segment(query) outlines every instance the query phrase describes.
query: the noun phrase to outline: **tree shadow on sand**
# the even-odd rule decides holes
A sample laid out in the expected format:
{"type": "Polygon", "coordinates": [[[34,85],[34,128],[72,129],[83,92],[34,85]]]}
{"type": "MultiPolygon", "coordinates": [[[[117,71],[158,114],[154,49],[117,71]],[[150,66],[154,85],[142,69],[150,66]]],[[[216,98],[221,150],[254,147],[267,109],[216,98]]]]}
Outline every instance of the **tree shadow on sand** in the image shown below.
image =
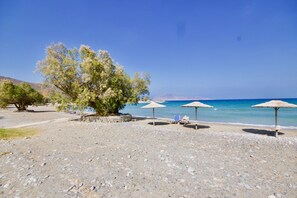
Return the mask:
{"type": "MultiPolygon", "coordinates": [[[[271,136],[275,136],[275,131],[262,129],[255,129],[249,128],[247,129],[242,129],[244,132],[256,134],[271,136]]],[[[280,132],[278,132],[278,135],[284,135],[284,133],[280,132]]]]}
{"type": "MultiPolygon", "coordinates": [[[[167,122],[162,122],[158,121],[154,123],[156,124],[154,125],[169,125],[169,123],[167,122]]],[[[147,124],[152,125],[153,125],[153,122],[150,122],[147,124]]]]}
{"type": "MultiPolygon", "coordinates": [[[[196,124],[186,124],[188,125],[184,125],[184,127],[189,128],[196,129],[196,124]]],[[[210,128],[210,126],[204,125],[199,125],[198,124],[197,129],[205,129],[210,128]]]]}
{"type": "Polygon", "coordinates": [[[27,110],[24,112],[35,113],[44,113],[53,112],[57,112],[54,110],[36,110],[38,111],[34,110],[27,110]]]}
{"type": "Polygon", "coordinates": [[[51,110],[45,110],[43,111],[33,111],[33,113],[44,113],[55,112],[57,111],[51,110]]]}

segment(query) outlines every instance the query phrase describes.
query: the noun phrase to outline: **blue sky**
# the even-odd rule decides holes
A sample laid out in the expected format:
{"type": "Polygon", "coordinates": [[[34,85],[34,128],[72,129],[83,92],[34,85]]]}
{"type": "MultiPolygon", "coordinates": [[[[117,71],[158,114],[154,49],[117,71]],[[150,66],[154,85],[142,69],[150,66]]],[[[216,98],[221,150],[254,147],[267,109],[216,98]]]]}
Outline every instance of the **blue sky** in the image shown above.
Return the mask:
{"type": "Polygon", "coordinates": [[[42,60],[45,56],[45,47],[54,42],[62,42],[69,48],[78,47],[82,44],[90,45],[95,50],[103,49],[108,50],[115,61],[123,65],[130,75],[137,71],[150,73],[152,82],[150,87],[151,95],[155,96],[168,94],[191,97],[216,98],[270,98],[297,97],[297,0],[250,0],[246,1],[220,0],[201,1],[195,0],[174,1],[170,0],[130,1],[114,0],[106,1],[54,0],[50,1],[14,0],[0,0],[0,75],[7,76],[31,82],[42,82],[41,76],[34,72],[37,60],[42,60]]]}

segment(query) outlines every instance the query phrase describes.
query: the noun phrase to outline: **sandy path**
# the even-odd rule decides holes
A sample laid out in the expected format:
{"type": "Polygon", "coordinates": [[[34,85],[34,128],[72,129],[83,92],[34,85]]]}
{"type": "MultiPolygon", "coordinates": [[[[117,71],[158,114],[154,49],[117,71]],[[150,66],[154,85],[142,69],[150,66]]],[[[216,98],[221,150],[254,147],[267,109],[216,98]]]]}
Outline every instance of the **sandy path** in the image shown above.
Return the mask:
{"type": "Polygon", "coordinates": [[[15,108],[10,108],[7,110],[0,110],[0,128],[14,128],[30,126],[52,122],[63,121],[75,118],[79,117],[77,116],[79,115],[67,114],[69,113],[56,112],[54,107],[52,106],[46,107],[48,106],[41,106],[37,107],[30,107],[27,109],[35,111],[33,112],[14,112],[15,108]]]}

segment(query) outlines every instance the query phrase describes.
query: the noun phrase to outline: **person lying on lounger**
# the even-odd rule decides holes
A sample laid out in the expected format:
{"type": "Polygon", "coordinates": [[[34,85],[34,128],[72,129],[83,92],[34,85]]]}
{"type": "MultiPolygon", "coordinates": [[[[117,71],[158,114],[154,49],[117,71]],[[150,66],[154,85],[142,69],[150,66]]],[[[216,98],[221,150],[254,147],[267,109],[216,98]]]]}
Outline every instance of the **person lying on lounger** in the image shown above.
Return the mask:
{"type": "Polygon", "coordinates": [[[189,117],[185,115],[181,120],[180,123],[185,125],[191,123],[189,121],[189,117]]]}

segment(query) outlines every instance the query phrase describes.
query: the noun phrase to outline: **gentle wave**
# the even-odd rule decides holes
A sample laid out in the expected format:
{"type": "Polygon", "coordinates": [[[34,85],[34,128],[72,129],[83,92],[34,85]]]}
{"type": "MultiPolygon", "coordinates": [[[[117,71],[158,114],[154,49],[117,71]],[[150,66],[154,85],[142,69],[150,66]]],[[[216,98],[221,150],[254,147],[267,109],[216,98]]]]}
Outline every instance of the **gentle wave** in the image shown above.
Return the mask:
{"type": "MultiPolygon", "coordinates": [[[[201,121],[202,123],[219,124],[233,125],[238,126],[249,126],[254,127],[269,128],[273,128],[274,130],[275,126],[276,125],[269,125],[253,124],[241,123],[225,122],[215,122],[201,121]]],[[[297,127],[295,126],[287,126],[277,125],[277,128],[280,129],[284,129],[297,130],[297,127]]]]}

